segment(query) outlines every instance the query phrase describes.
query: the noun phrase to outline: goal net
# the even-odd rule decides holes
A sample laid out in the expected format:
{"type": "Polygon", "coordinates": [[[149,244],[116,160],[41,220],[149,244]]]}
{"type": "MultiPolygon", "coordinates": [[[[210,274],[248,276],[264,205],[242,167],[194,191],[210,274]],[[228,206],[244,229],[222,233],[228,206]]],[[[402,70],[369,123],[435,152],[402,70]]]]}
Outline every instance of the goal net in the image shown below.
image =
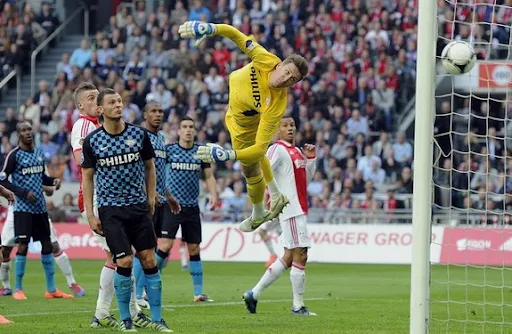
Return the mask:
{"type": "Polygon", "coordinates": [[[431,242],[429,329],[431,333],[512,333],[512,139],[512,101],[510,97],[512,86],[512,51],[511,46],[512,0],[437,0],[437,57],[445,45],[452,40],[461,40],[471,43],[477,54],[478,62],[469,74],[458,76],[446,75],[438,64],[435,94],[435,105],[432,212],[432,232],[437,235],[431,242]]]}

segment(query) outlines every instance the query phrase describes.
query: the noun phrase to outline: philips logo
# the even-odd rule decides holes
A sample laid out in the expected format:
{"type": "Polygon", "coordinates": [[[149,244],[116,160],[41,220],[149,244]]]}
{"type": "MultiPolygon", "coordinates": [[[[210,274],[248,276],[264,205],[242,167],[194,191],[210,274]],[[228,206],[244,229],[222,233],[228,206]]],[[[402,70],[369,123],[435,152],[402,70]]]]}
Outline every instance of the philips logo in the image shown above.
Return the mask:
{"type": "Polygon", "coordinates": [[[201,167],[200,164],[188,163],[171,163],[171,168],[177,170],[197,171],[199,171],[201,167]]]}
{"type": "Polygon", "coordinates": [[[22,175],[33,174],[37,174],[42,173],[44,169],[43,166],[33,166],[31,167],[27,167],[22,169],[22,175]]]}
{"type": "Polygon", "coordinates": [[[252,91],[252,95],[254,100],[254,104],[255,108],[257,108],[261,107],[261,95],[260,95],[258,79],[257,77],[256,70],[252,65],[250,69],[251,71],[250,78],[252,91]]]}
{"type": "Polygon", "coordinates": [[[121,165],[128,164],[136,162],[140,160],[140,155],[137,151],[136,153],[132,153],[121,155],[105,158],[100,158],[98,161],[101,167],[108,167],[121,165]]]}
{"type": "Polygon", "coordinates": [[[166,151],[162,150],[154,150],[155,154],[155,157],[158,158],[166,159],[166,151]]]}

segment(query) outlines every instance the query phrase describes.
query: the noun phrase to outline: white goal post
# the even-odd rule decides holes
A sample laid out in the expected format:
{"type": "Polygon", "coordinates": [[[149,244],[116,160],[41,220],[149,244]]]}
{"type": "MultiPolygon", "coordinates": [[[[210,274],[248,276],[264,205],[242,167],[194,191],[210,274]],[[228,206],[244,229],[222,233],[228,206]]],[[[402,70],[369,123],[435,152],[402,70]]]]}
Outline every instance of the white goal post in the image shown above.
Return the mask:
{"type": "Polygon", "coordinates": [[[512,0],[418,0],[417,61],[416,82],[413,197],[413,229],[410,308],[410,334],[441,333],[512,333],[512,8],[512,0]],[[468,74],[452,76],[440,72],[441,67],[436,67],[436,59],[444,44],[457,39],[464,40],[472,45],[480,59],[468,74]]]}
{"type": "Polygon", "coordinates": [[[431,207],[432,191],[432,170],[433,134],[435,110],[435,82],[437,27],[436,11],[437,9],[436,0],[418,0],[418,31],[416,85],[415,119],[414,161],[413,196],[413,232],[411,274],[410,319],[410,334],[417,334],[428,333],[429,307],[430,250],[431,226],[432,211],[431,207]]]}

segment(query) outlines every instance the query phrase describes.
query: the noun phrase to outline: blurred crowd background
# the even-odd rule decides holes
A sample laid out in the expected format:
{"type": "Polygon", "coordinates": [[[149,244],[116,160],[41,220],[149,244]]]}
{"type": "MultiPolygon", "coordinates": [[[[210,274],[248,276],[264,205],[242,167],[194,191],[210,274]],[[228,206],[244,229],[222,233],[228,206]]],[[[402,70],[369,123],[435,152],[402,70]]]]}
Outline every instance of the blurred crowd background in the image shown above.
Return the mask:
{"type": "MultiPolygon", "coordinates": [[[[283,59],[293,52],[303,54],[309,63],[310,75],[288,92],[288,112],[295,118],[298,131],[295,144],[314,143],[317,148],[317,171],[307,189],[312,209],[396,210],[409,208],[412,191],[413,139],[398,131],[396,114],[414,97],[417,35],[417,0],[223,0],[211,1],[191,0],[187,1],[161,1],[153,11],[147,10],[145,1],[134,1],[134,7],[120,6],[108,23],[71,53],[64,53],[55,70],[53,82],[40,81],[35,96],[26,96],[17,110],[10,108],[5,111],[5,121],[0,124],[0,152],[4,157],[16,144],[15,125],[19,119],[31,120],[36,131],[36,142],[45,154],[49,175],[76,183],[78,174],[70,152],[69,134],[78,114],[71,94],[80,82],[89,81],[101,88],[113,88],[123,96],[124,120],[142,125],[142,109],[147,101],[159,101],[164,108],[166,122],[160,131],[169,143],[177,140],[177,120],[186,114],[196,119],[197,143],[214,142],[229,149],[229,135],[224,126],[223,120],[228,100],[228,75],[250,61],[231,41],[217,37],[209,39],[197,48],[193,48],[190,41],[179,39],[178,26],[186,20],[201,20],[234,25],[244,33],[254,35],[260,44],[283,59]]],[[[452,6],[439,0],[440,38],[437,49],[442,49],[446,39],[475,39],[480,58],[509,56],[499,48],[487,48],[489,39],[497,45],[508,45],[512,11],[483,4],[475,12],[465,10],[471,5],[452,6]],[[470,22],[474,22],[477,18],[477,35],[466,29],[470,22]],[[499,29],[489,29],[492,18],[499,29]]],[[[59,24],[59,19],[45,3],[37,13],[27,4],[19,11],[8,1],[0,1],[0,59],[4,73],[17,64],[27,67],[29,52],[59,24]]],[[[467,132],[488,133],[487,123],[481,121],[489,110],[489,104],[471,104],[467,101],[451,100],[439,107],[439,114],[447,113],[448,118],[438,117],[436,129],[440,145],[448,153],[468,136],[461,133],[461,140],[452,140],[451,107],[461,105],[463,118],[458,124],[465,124],[467,132]]],[[[225,163],[214,166],[221,201],[215,211],[222,217],[222,210],[242,213],[248,204],[239,163],[225,163]]],[[[449,154],[442,160],[451,176],[461,162],[468,169],[467,154],[461,157],[449,154]]],[[[73,220],[74,193],[68,195],[63,206],[55,209],[68,213],[68,220],[73,220]]],[[[460,185],[461,189],[479,189],[486,180],[469,176],[470,186],[460,185]]],[[[494,124],[494,134],[504,133],[501,124],[494,124]]],[[[484,161],[471,161],[479,166],[470,168],[482,168],[484,161]]]]}

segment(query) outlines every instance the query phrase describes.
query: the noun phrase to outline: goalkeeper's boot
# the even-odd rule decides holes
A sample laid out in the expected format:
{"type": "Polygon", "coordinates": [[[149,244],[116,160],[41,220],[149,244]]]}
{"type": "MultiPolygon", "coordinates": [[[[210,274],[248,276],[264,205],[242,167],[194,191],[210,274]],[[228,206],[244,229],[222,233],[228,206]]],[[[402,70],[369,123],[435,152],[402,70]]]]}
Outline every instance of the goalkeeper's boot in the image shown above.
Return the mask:
{"type": "Polygon", "coordinates": [[[298,310],[296,310],[292,309],[292,313],[293,315],[302,316],[317,316],[317,314],[313,312],[309,311],[309,310],[307,307],[303,306],[298,310]]]}
{"type": "Polygon", "coordinates": [[[130,319],[123,319],[119,324],[119,328],[121,332],[137,332],[137,330],[132,320],[130,319]]]}
{"type": "Polygon", "coordinates": [[[199,302],[213,302],[214,300],[209,298],[205,293],[201,294],[196,296],[194,296],[194,301],[199,302]]]}
{"type": "Polygon", "coordinates": [[[277,218],[282,212],[285,206],[289,204],[289,200],[288,199],[285,195],[281,193],[278,193],[270,196],[270,209],[272,216],[271,214],[270,220],[277,218]]]}
{"type": "Polygon", "coordinates": [[[257,301],[254,297],[253,291],[251,290],[249,290],[244,293],[242,297],[246,305],[246,309],[250,312],[248,313],[256,313],[257,301]]]}
{"type": "Polygon", "coordinates": [[[149,327],[151,323],[151,319],[146,315],[142,312],[139,312],[137,315],[132,318],[132,320],[135,326],[141,328],[145,328],[149,327]]]}
{"type": "Polygon", "coordinates": [[[101,320],[94,316],[93,317],[91,321],[90,327],[95,328],[101,328],[105,327],[105,328],[109,327],[114,328],[118,328],[119,324],[117,320],[113,315],[110,315],[106,317],[101,319],[101,320]]]}
{"type": "Polygon", "coordinates": [[[159,332],[163,332],[170,333],[174,331],[167,325],[167,324],[164,319],[160,319],[162,320],[156,322],[152,322],[149,327],[151,329],[154,331],[159,332]]]}
{"type": "Polygon", "coordinates": [[[272,212],[270,211],[265,210],[264,213],[263,217],[260,219],[253,219],[252,216],[246,219],[239,224],[239,229],[243,232],[252,232],[258,228],[259,226],[268,221],[271,220],[272,212]]]}
{"type": "Polygon", "coordinates": [[[12,290],[9,288],[0,288],[0,296],[11,296],[12,294],[12,290]]]}

